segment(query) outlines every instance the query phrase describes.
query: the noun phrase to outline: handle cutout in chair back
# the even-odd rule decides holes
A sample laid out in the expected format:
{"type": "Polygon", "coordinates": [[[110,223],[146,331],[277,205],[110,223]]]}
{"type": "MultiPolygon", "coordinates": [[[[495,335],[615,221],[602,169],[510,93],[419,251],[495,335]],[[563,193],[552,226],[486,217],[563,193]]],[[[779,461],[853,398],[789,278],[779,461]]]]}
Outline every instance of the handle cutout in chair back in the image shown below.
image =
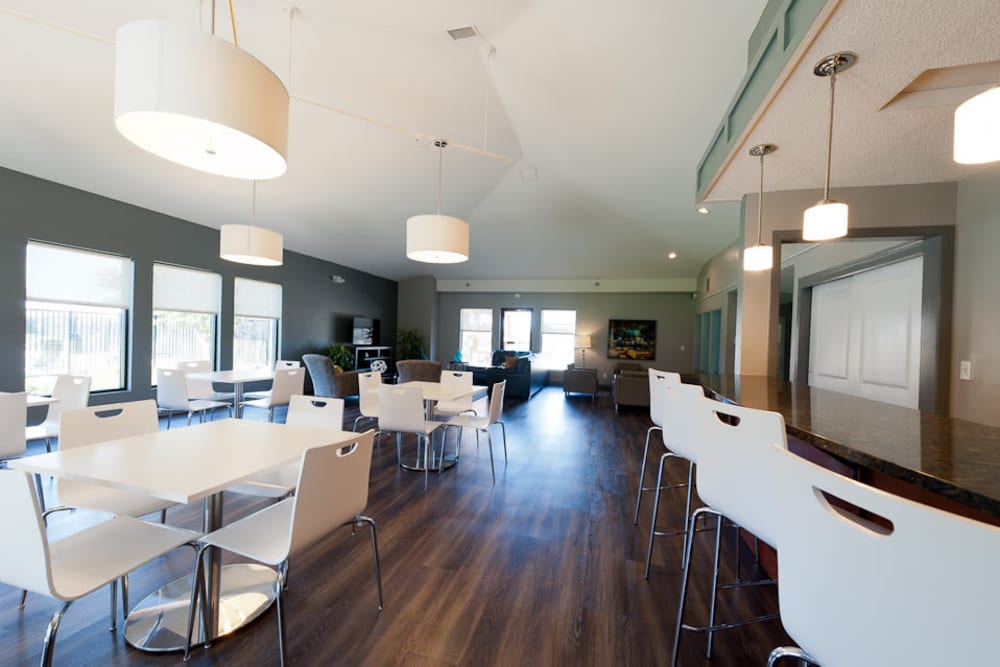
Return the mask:
{"type": "Polygon", "coordinates": [[[826,490],[813,485],[812,490],[818,503],[831,515],[837,515],[862,532],[873,536],[884,537],[892,535],[895,529],[894,524],[890,519],[865,508],[856,505],[826,490]]]}
{"type": "Polygon", "coordinates": [[[349,456],[355,452],[359,448],[359,443],[356,441],[337,449],[337,457],[345,457],[349,456]]]}
{"type": "Polygon", "coordinates": [[[94,416],[100,419],[114,418],[120,415],[124,412],[124,408],[112,408],[112,409],[97,411],[93,412],[94,416]]]}
{"type": "Polygon", "coordinates": [[[738,427],[741,422],[741,418],[735,415],[719,411],[720,410],[713,410],[713,413],[716,418],[721,424],[731,427],[738,427]]]}
{"type": "Polygon", "coordinates": [[[317,400],[319,399],[314,399],[310,401],[310,405],[317,408],[321,408],[325,407],[329,404],[327,401],[317,400]]]}

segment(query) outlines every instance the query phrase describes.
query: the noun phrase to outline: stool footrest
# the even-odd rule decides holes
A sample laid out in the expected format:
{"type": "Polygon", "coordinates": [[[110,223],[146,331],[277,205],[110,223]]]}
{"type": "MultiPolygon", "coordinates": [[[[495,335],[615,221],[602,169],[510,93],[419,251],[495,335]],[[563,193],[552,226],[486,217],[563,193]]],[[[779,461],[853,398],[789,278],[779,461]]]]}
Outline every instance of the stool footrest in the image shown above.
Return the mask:
{"type": "Polygon", "coordinates": [[[694,626],[687,624],[682,624],[682,629],[694,632],[713,632],[741,627],[746,625],[773,620],[780,618],[778,614],[770,614],[735,622],[718,624],[710,626],[694,626]]]}

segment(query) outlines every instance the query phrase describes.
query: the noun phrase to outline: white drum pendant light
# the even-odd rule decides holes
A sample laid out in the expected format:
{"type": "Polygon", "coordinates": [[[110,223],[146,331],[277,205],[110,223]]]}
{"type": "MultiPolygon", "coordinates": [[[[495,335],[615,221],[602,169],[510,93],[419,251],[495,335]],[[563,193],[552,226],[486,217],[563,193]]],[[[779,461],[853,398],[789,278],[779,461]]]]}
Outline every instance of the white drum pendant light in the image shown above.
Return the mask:
{"type": "Polygon", "coordinates": [[[256,181],[254,181],[252,199],[252,225],[232,224],[222,225],[220,231],[220,258],[237,263],[265,266],[280,266],[283,262],[283,237],[280,233],[256,226],[255,212],[256,204],[256,181]]]}
{"type": "Polygon", "coordinates": [[[954,161],[963,164],[981,164],[1000,160],[1000,85],[973,97],[961,104],[955,111],[954,138],[954,161]]]}
{"type": "Polygon", "coordinates": [[[772,144],[759,144],[750,149],[749,154],[760,159],[760,173],[757,222],[758,230],[756,245],[744,249],[744,260],[743,265],[744,271],[750,272],[768,270],[773,267],[773,247],[769,245],[763,245],[761,240],[763,221],[762,213],[763,192],[764,156],[777,151],[777,146],[772,144]]]}
{"type": "Polygon", "coordinates": [[[803,241],[822,241],[846,236],[848,229],[848,204],[829,199],[830,174],[834,113],[836,75],[852,66],[858,57],[849,51],[831,55],[823,59],[813,69],[815,76],[830,77],[830,96],[826,172],[823,200],[804,212],[803,223],[803,241]]]}
{"type": "Polygon", "coordinates": [[[183,26],[159,21],[145,20],[123,24],[116,33],[114,116],[117,129],[128,141],[164,159],[209,173],[243,179],[264,180],[282,175],[286,169],[289,94],[280,80],[269,68],[246,52],[214,36],[183,26]]]}
{"type": "Polygon", "coordinates": [[[437,203],[437,213],[413,216],[407,220],[406,233],[406,254],[409,259],[427,263],[459,263],[469,260],[469,226],[467,222],[455,217],[440,215],[443,148],[447,146],[447,141],[439,140],[434,142],[439,150],[438,194],[437,203]]]}

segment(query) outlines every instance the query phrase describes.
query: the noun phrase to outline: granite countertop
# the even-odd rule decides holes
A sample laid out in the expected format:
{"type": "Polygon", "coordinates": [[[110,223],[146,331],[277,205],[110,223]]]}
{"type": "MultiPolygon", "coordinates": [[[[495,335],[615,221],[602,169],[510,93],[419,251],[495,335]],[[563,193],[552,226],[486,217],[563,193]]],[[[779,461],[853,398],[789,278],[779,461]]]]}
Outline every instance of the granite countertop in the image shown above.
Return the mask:
{"type": "Polygon", "coordinates": [[[685,381],[698,383],[720,396],[747,407],[769,410],[783,414],[788,433],[844,461],[868,468],[922,487],[967,505],[1000,517],[1000,428],[952,418],[761,376],[729,376],[695,375],[685,377],[685,381]]]}

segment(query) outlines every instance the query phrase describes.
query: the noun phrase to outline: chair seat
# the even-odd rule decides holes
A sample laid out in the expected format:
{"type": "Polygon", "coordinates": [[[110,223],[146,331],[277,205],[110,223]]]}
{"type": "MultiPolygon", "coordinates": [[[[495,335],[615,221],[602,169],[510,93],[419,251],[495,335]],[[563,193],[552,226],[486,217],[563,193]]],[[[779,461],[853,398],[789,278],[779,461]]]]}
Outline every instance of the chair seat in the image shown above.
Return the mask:
{"type": "Polygon", "coordinates": [[[271,390],[264,390],[261,391],[244,392],[243,397],[249,400],[260,399],[270,399],[271,395],[271,390]]]}
{"type": "Polygon", "coordinates": [[[261,497],[276,498],[281,498],[294,490],[298,481],[299,463],[291,463],[261,473],[245,481],[226,489],[228,491],[261,497]]]}
{"type": "Polygon", "coordinates": [[[220,401],[230,403],[234,400],[235,394],[231,392],[211,392],[213,393],[202,395],[192,395],[188,397],[192,400],[220,401]]]}
{"type": "MultiPolygon", "coordinates": [[[[176,547],[198,538],[199,533],[187,530],[155,524],[125,516],[119,516],[49,545],[52,567],[52,582],[59,599],[68,600],[81,597],[120,577],[176,547]]],[[[47,595],[46,591],[35,591],[47,595]]]]}
{"type": "Polygon", "coordinates": [[[288,542],[292,517],[294,499],[290,498],[269,506],[249,516],[227,525],[216,531],[200,539],[202,543],[219,547],[245,557],[270,565],[275,566],[287,559],[289,546],[288,542]]]}
{"type": "Polygon", "coordinates": [[[125,515],[135,517],[153,513],[177,505],[167,501],[147,495],[117,490],[97,484],[63,480],[58,488],[68,491],[67,495],[71,501],[65,504],[84,509],[101,511],[117,515],[125,515]]]}
{"type": "Polygon", "coordinates": [[[446,422],[446,426],[457,426],[461,428],[471,428],[483,430],[487,428],[490,424],[490,419],[487,417],[482,417],[470,415],[460,415],[446,422]]]}
{"type": "Polygon", "coordinates": [[[444,416],[454,416],[469,412],[475,413],[475,409],[470,401],[438,401],[434,409],[435,415],[444,416]]]}
{"type": "Polygon", "coordinates": [[[44,424],[30,426],[25,428],[25,438],[27,441],[58,437],[58,425],[53,426],[44,424]]]}

